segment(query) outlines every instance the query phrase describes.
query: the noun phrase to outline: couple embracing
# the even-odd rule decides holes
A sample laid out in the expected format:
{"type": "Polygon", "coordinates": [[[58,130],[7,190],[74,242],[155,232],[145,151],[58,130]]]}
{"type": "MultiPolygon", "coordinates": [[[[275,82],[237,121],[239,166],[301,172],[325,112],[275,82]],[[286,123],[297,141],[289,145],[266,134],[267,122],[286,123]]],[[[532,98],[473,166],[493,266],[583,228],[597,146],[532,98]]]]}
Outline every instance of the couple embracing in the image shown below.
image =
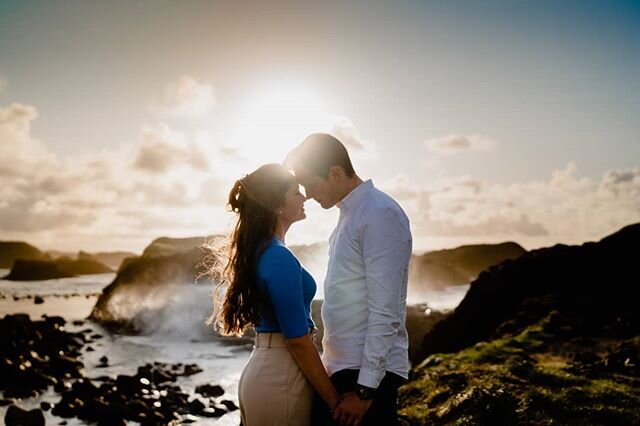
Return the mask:
{"type": "Polygon", "coordinates": [[[229,284],[220,309],[213,318],[225,334],[236,334],[253,325],[256,333],[254,349],[243,371],[239,384],[239,401],[243,426],[324,425],[397,425],[397,389],[409,378],[408,339],[405,326],[408,265],[412,249],[412,240],[408,218],[399,205],[390,197],[376,188],[370,180],[364,181],[356,174],[345,146],[331,135],[318,133],[309,136],[287,156],[284,165],[266,164],[236,182],[229,195],[228,204],[238,217],[230,238],[231,248],[224,275],[229,284]],[[337,206],[340,210],[339,220],[329,240],[329,261],[324,287],[322,357],[314,346],[315,330],[311,315],[311,303],[317,288],[314,279],[285,244],[286,234],[292,224],[306,217],[303,205],[311,197],[325,209],[337,206]],[[304,196],[298,189],[304,187],[304,196]]]}

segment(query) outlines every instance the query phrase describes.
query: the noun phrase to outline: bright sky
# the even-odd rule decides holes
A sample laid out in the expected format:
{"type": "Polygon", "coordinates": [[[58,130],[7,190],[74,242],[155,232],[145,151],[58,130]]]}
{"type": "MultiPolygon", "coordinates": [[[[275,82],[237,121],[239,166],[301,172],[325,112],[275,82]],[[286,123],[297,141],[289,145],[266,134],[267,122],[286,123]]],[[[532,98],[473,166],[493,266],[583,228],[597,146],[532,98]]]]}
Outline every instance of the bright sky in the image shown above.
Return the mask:
{"type": "MultiPolygon", "coordinates": [[[[158,235],[189,236],[225,231],[233,217],[223,209],[230,183],[262,163],[282,160],[286,152],[312,131],[332,131],[350,147],[358,173],[397,198],[411,218],[416,250],[450,247],[465,243],[514,240],[530,248],[561,242],[575,243],[598,238],[640,219],[640,3],[632,1],[334,2],[211,1],[61,2],[0,0],[0,240],[21,239],[46,249],[85,250],[140,249],[158,235]]],[[[325,212],[308,202],[309,219],[291,228],[288,242],[303,243],[326,240],[338,213],[325,212]]]]}

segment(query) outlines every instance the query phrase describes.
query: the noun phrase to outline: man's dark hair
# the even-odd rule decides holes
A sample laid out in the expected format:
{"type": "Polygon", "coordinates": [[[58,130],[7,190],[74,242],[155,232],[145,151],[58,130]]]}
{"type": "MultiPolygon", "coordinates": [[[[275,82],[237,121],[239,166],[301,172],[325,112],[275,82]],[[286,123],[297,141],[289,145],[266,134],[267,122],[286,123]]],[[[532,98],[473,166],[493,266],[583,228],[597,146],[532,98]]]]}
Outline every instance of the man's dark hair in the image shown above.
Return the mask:
{"type": "Polygon", "coordinates": [[[346,148],[339,140],[330,134],[322,133],[313,133],[306,138],[303,142],[289,153],[284,161],[284,165],[295,170],[298,167],[306,169],[318,176],[323,178],[327,178],[329,174],[329,169],[334,166],[338,166],[342,167],[348,177],[353,177],[355,172],[346,148]]]}

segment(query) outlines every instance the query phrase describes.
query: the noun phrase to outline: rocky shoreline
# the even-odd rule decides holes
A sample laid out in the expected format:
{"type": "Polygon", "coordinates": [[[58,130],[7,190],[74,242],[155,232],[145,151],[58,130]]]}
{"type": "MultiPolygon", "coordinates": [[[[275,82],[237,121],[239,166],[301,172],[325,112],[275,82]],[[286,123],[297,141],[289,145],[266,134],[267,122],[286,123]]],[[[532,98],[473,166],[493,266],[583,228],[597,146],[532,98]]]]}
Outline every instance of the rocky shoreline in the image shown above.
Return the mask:
{"type": "MultiPolygon", "coordinates": [[[[238,408],[233,401],[218,398],[226,392],[220,385],[212,383],[203,383],[195,388],[195,393],[189,394],[174,384],[178,377],[195,375],[203,371],[197,364],[184,364],[148,363],[137,367],[135,374],[89,378],[85,376],[82,351],[93,350],[87,345],[102,338],[89,328],[76,332],[65,331],[66,321],[61,317],[45,317],[40,320],[32,321],[27,314],[6,315],[0,322],[0,378],[0,388],[3,392],[0,406],[8,406],[5,416],[5,425],[44,425],[44,411],[51,410],[51,414],[61,418],[61,424],[66,424],[63,419],[76,418],[104,425],[123,425],[128,421],[136,421],[143,425],[160,425],[197,422],[198,418],[222,416],[238,408]],[[55,403],[42,402],[40,408],[28,411],[21,408],[17,400],[36,396],[51,388],[61,398],[55,403]]],[[[110,360],[104,356],[100,361],[106,368],[110,360]]],[[[79,321],[74,324],[80,326],[83,322],[79,321]]]]}

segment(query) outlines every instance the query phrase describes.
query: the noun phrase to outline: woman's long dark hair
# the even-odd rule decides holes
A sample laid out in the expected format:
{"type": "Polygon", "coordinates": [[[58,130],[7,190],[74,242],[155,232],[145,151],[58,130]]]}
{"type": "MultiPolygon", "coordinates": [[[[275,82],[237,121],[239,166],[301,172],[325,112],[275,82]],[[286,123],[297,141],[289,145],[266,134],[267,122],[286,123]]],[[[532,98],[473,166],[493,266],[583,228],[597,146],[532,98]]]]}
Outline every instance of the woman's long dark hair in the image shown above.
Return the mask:
{"type": "Polygon", "coordinates": [[[228,285],[220,308],[216,310],[218,285],[214,294],[214,311],[207,324],[214,324],[222,335],[240,335],[247,326],[258,324],[260,320],[259,307],[263,303],[264,297],[258,285],[257,274],[257,264],[260,256],[276,230],[276,210],[283,205],[286,193],[293,185],[297,185],[295,178],[285,167],[279,164],[266,164],[243,178],[236,181],[229,194],[228,207],[237,214],[237,220],[229,237],[226,264],[220,266],[219,271],[212,271],[213,275],[228,285]]]}

